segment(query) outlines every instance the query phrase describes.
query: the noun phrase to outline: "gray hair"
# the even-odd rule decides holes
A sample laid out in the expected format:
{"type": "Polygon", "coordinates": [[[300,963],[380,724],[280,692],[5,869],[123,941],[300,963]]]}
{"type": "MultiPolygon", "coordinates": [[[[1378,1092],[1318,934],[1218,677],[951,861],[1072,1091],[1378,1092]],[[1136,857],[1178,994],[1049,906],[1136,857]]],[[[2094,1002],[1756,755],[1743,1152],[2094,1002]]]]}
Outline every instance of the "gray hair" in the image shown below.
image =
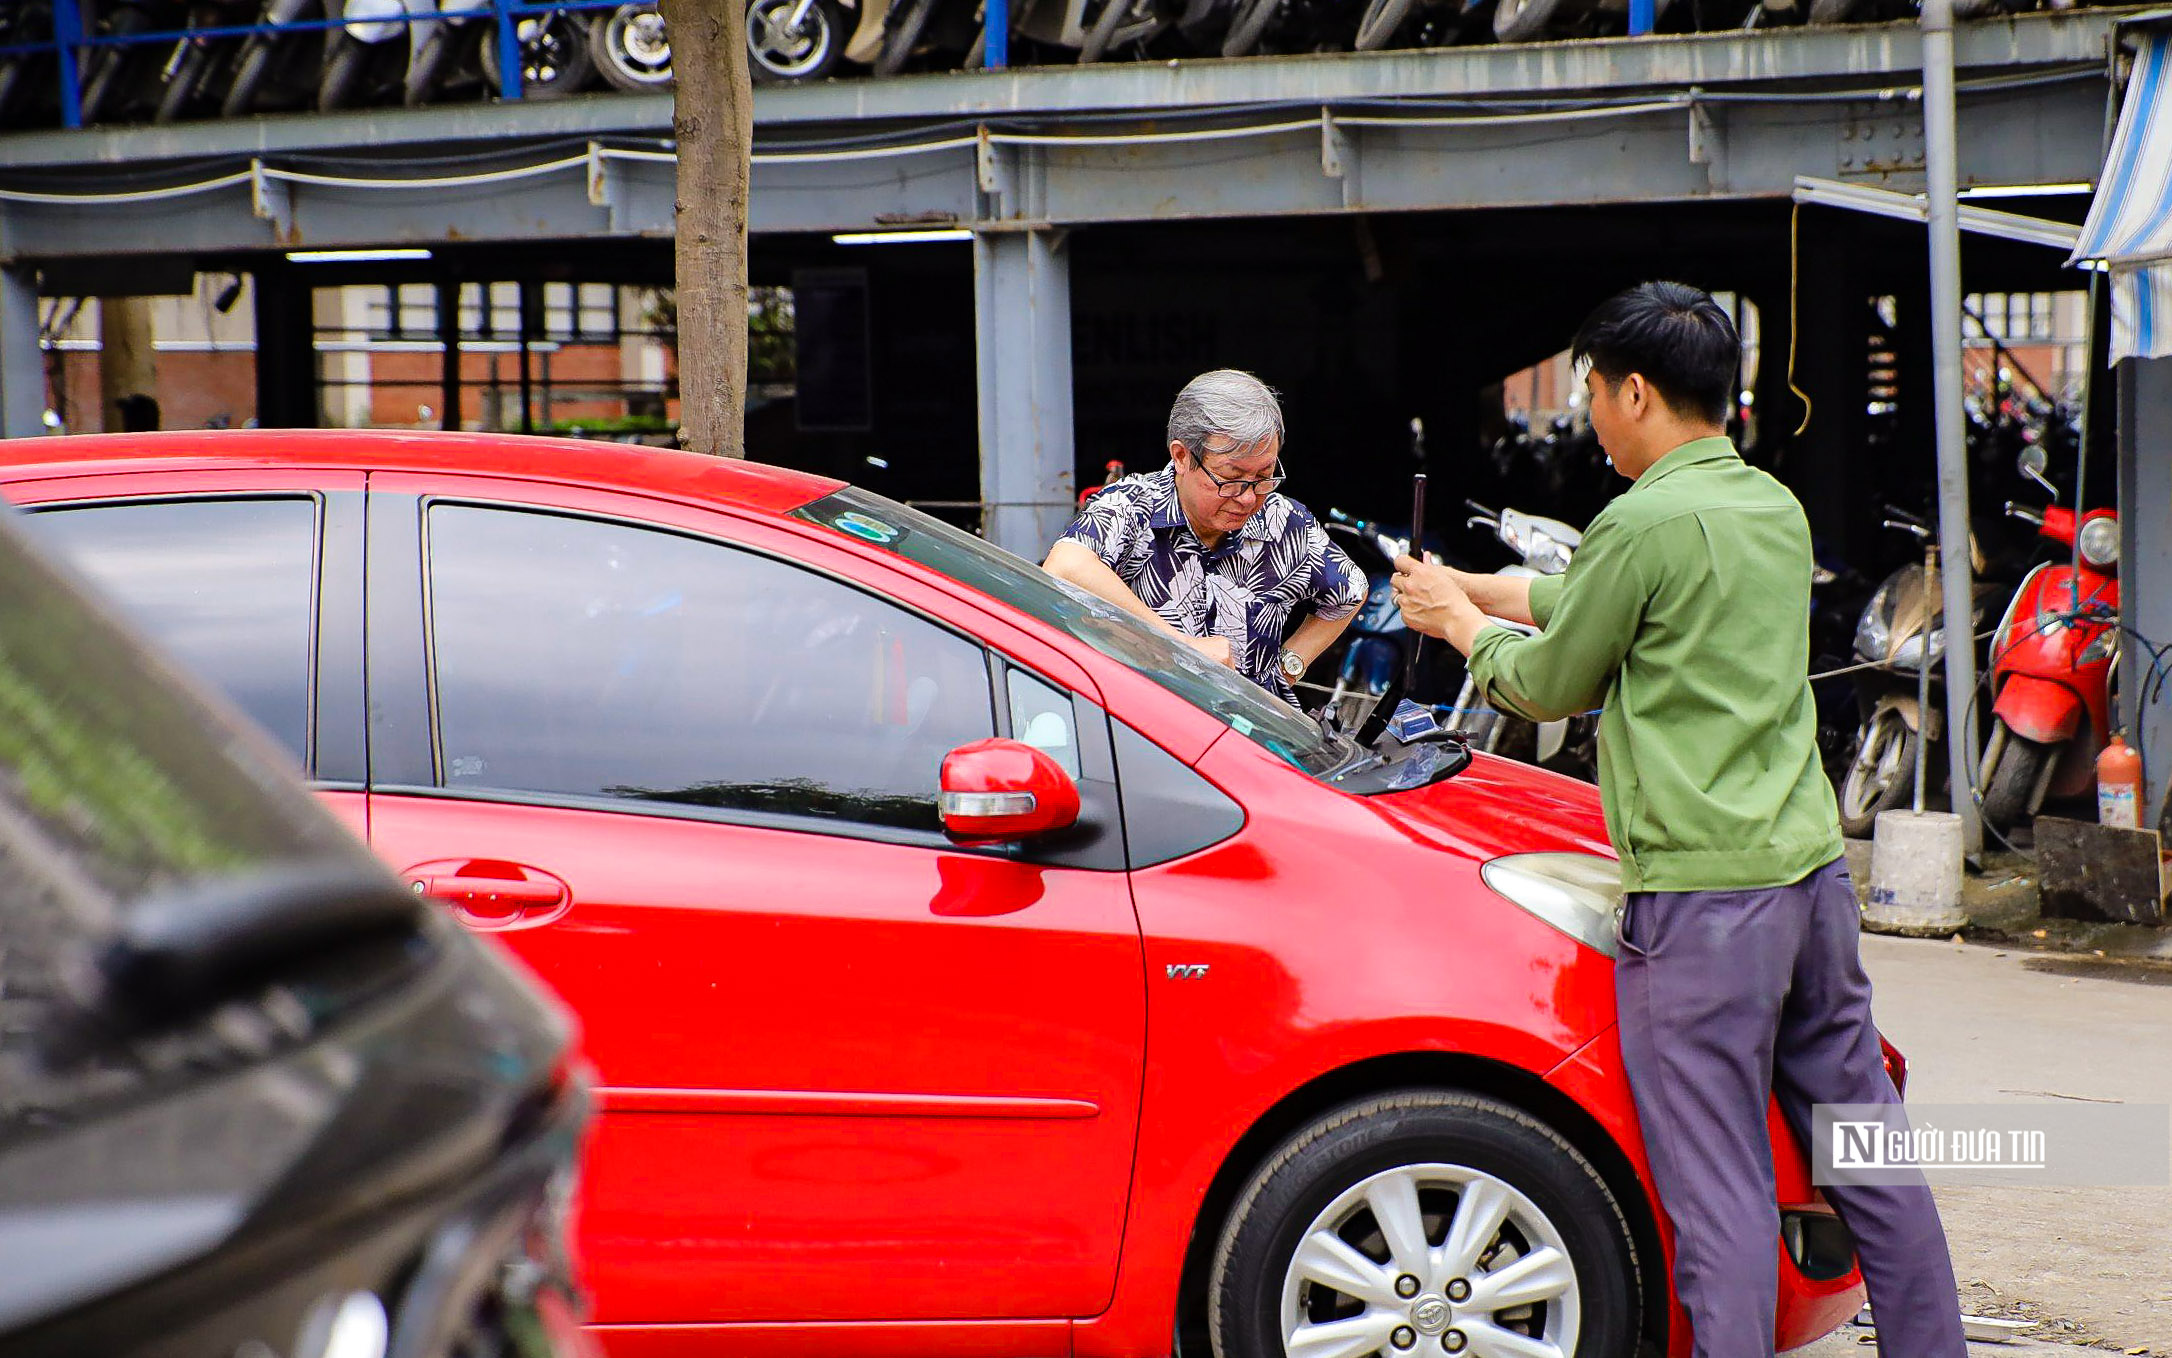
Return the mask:
{"type": "Polygon", "coordinates": [[[1237,450],[1250,450],[1270,439],[1278,441],[1284,436],[1284,423],[1276,392],[1251,373],[1222,368],[1195,377],[1177,394],[1167,422],[1167,442],[1180,444],[1196,457],[1204,457],[1207,436],[1218,433],[1231,440],[1237,450]]]}

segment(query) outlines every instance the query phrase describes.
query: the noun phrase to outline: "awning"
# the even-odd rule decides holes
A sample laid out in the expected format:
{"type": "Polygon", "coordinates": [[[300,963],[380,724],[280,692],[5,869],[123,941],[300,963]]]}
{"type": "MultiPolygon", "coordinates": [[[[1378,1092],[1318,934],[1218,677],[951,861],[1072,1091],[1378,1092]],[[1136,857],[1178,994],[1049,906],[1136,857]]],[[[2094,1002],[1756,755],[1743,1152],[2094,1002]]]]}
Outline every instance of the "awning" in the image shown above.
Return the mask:
{"type": "Polygon", "coordinates": [[[2116,133],[2095,195],[2070,262],[2107,266],[2111,277],[2112,359],[2172,356],[2172,33],[2154,29],[2138,33],[2138,50],[2121,109],[2116,133]]]}

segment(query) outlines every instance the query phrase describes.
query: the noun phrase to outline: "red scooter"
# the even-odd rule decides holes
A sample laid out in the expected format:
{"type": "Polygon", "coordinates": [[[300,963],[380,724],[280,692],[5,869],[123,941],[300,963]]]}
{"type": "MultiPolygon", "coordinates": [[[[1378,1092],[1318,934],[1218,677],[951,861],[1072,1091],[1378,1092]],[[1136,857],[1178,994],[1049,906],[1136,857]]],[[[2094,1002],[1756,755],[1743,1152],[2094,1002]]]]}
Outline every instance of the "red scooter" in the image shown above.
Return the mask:
{"type": "Polygon", "coordinates": [[[2079,568],[2065,560],[2037,565],[2022,582],[1992,641],[1993,722],[1978,775],[1983,820],[2003,832],[2034,815],[2048,795],[2084,795],[2093,783],[2095,758],[2111,735],[2111,677],[2119,646],[2117,565],[2121,539],[2115,510],[2099,509],[2081,513],[2056,505],[2057,492],[2044,476],[2045,454],[2033,446],[2021,454],[2020,471],[2052,493],[2055,503],[2038,512],[2008,501],[2005,513],[2036,525],[2044,538],[2079,551],[2079,568]]]}

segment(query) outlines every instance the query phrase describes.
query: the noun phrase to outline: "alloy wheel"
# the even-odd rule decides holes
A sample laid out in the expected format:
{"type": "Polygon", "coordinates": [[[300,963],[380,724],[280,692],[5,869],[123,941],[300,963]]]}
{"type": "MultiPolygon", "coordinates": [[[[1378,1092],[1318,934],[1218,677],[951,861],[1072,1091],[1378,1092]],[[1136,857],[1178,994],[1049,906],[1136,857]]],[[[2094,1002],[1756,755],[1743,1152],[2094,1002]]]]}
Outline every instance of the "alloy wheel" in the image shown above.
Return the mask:
{"type": "Polygon", "coordinates": [[[1385,1170],[1352,1186],[1319,1212],[1300,1238],[1284,1279],[1281,1314],[1285,1352],[1292,1358],[1345,1358],[1458,1355],[1468,1358],[1565,1358],[1575,1352],[1583,1310],[1576,1267],[1559,1230],[1529,1196],[1502,1179],[1468,1167],[1430,1162],[1385,1170]]]}

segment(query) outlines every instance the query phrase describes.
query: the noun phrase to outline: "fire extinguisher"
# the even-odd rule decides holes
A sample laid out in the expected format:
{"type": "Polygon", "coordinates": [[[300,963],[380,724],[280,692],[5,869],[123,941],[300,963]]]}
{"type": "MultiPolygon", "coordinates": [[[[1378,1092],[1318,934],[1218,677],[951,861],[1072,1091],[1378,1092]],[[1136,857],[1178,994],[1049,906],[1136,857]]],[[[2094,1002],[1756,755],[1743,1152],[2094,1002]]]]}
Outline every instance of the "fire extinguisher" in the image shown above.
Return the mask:
{"type": "Polygon", "coordinates": [[[2138,830],[2142,777],[2141,757],[2124,741],[2123,734],[2115,732],[2111,740],[2096,760],[2097,793],[2100,825],[2138,830]]]}

